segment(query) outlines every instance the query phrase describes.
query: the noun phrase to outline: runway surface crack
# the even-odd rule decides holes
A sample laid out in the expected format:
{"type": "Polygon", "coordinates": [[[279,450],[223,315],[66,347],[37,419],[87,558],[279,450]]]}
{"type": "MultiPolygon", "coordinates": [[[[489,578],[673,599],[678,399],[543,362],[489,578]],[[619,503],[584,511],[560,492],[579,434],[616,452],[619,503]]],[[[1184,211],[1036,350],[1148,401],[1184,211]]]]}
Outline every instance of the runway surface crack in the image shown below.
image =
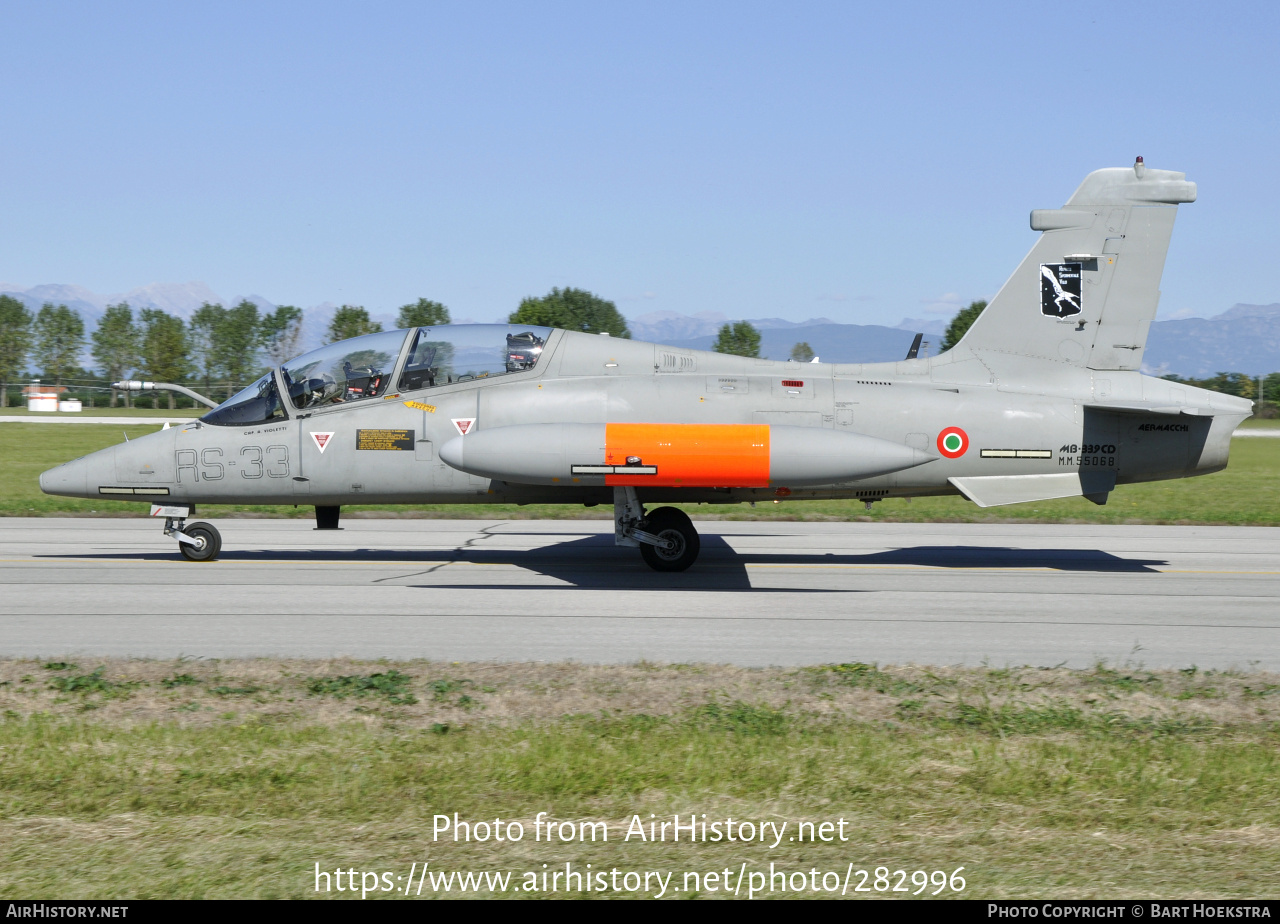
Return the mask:
{"type": "Polygon", "coordinates": [[[404,575],[396,575],[374,580],[370,583],[382,583],[390,581],[403,580],[424,575],[429,575],[447,567],[461,562],[463,553],[475,547],[476,543],[484,539],[492,538],[496,535],[490,531],[508,525],[509,521],[503,521],[480,529],[479,534],[467,539],[461,546],[455,546],[449,559],[424,570],[404,575]]]}

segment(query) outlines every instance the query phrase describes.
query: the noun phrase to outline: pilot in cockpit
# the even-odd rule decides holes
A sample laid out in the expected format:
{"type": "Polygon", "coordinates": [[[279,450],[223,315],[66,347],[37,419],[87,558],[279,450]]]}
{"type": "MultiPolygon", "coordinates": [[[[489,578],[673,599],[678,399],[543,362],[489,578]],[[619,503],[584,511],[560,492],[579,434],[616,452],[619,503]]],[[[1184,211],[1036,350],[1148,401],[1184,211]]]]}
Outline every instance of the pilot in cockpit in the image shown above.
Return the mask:
{"type": "Polygon", "coordinates": [[[296,382],[292,381],[286,369],[285,378],[294,406],[299,409],[318,407],[342,401],[342,388],[331,374],[325,373],[305,375],[296,382]]]}

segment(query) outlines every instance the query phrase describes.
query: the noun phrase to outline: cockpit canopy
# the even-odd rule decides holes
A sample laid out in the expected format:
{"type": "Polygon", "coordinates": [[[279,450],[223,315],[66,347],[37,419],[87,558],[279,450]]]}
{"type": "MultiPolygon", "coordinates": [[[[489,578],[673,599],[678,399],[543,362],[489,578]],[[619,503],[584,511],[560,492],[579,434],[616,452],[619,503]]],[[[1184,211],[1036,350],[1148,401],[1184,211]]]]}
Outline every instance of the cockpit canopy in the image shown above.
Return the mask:
{"type": "Polygon", "coordinates": [[[533,369],[541,356],[550,328],[518,325],[451,325],[381,332],[333,343],[288,361],[279,367],[279,381],[272,371],[200,419],[209,424],[235,426],[261,423],[285,417],[285,406],[297,412],[375,398],[392,391],[407,392],[533,369]],[[396,383],[391,383],[403,351],[407,355],[396,383]],[[280,387],[287,399],[280,399],[280,387]]]}
{"type": "Polygon", "coordinates": [[[417,329],[397,387],[401,392],[480,379],[535,368],[551,328],[495,325],[452,325],[417,329]]]}
{"type": "Polygon", "coordinates": [[[375,397],[385,392],[407,334],[403,329],[371,334],[333,343],[283,363],[280,369],[291,406],[296,409],[309,409],[375,397]]]}

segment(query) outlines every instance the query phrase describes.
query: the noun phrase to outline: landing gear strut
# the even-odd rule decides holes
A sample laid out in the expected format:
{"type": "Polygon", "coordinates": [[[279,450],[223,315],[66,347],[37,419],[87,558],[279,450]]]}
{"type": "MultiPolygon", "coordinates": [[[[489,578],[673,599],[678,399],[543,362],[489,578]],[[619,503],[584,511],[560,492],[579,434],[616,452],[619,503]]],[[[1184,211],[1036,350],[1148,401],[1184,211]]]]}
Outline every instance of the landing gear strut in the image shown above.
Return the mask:
{"type": "Polygon", "coordinates": [[[315,513],[316,525],[315,529],[320,530],[338,530],[342,528],[339,526],[341,506],[315,506],[315,513]]]}
{"type": "Polygon", "coordinates": [[[215,560],[221,549],[221,537],[219,531],[211,524],[201,520],[187,525],[186,518],[194,513],[194,507],[153,505],[151,516],[165,515],[164,535],[178,540],[180,554],[189,561],[202,562],[215,560]]]}
{"type": "Polygon", "coordinates": [[[688,516],[677,508],[665,507],[646,513],[633,487],[619,487],[614,489],[615,524],[615,544],[621,546],[638,547],[645,562],[654,570],[668,572],[684,571],[694,563],[700,551],[700,540],[697,532],[688,516]]]}

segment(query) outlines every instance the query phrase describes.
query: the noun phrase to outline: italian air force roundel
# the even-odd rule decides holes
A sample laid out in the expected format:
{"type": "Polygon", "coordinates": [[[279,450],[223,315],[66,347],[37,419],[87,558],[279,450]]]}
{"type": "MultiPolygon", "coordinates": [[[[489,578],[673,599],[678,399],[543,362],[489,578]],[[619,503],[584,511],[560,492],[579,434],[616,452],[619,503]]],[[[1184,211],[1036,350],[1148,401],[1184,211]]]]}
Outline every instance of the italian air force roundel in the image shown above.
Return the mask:
{"type": "Polygon", "coordinates": [[[958,427],[949,427],[940,432],[937,439],[937,448],[942,455],[949,459],[957,458],[965,454],[969,446],[969,439],[965,431],[958,427]]]}

